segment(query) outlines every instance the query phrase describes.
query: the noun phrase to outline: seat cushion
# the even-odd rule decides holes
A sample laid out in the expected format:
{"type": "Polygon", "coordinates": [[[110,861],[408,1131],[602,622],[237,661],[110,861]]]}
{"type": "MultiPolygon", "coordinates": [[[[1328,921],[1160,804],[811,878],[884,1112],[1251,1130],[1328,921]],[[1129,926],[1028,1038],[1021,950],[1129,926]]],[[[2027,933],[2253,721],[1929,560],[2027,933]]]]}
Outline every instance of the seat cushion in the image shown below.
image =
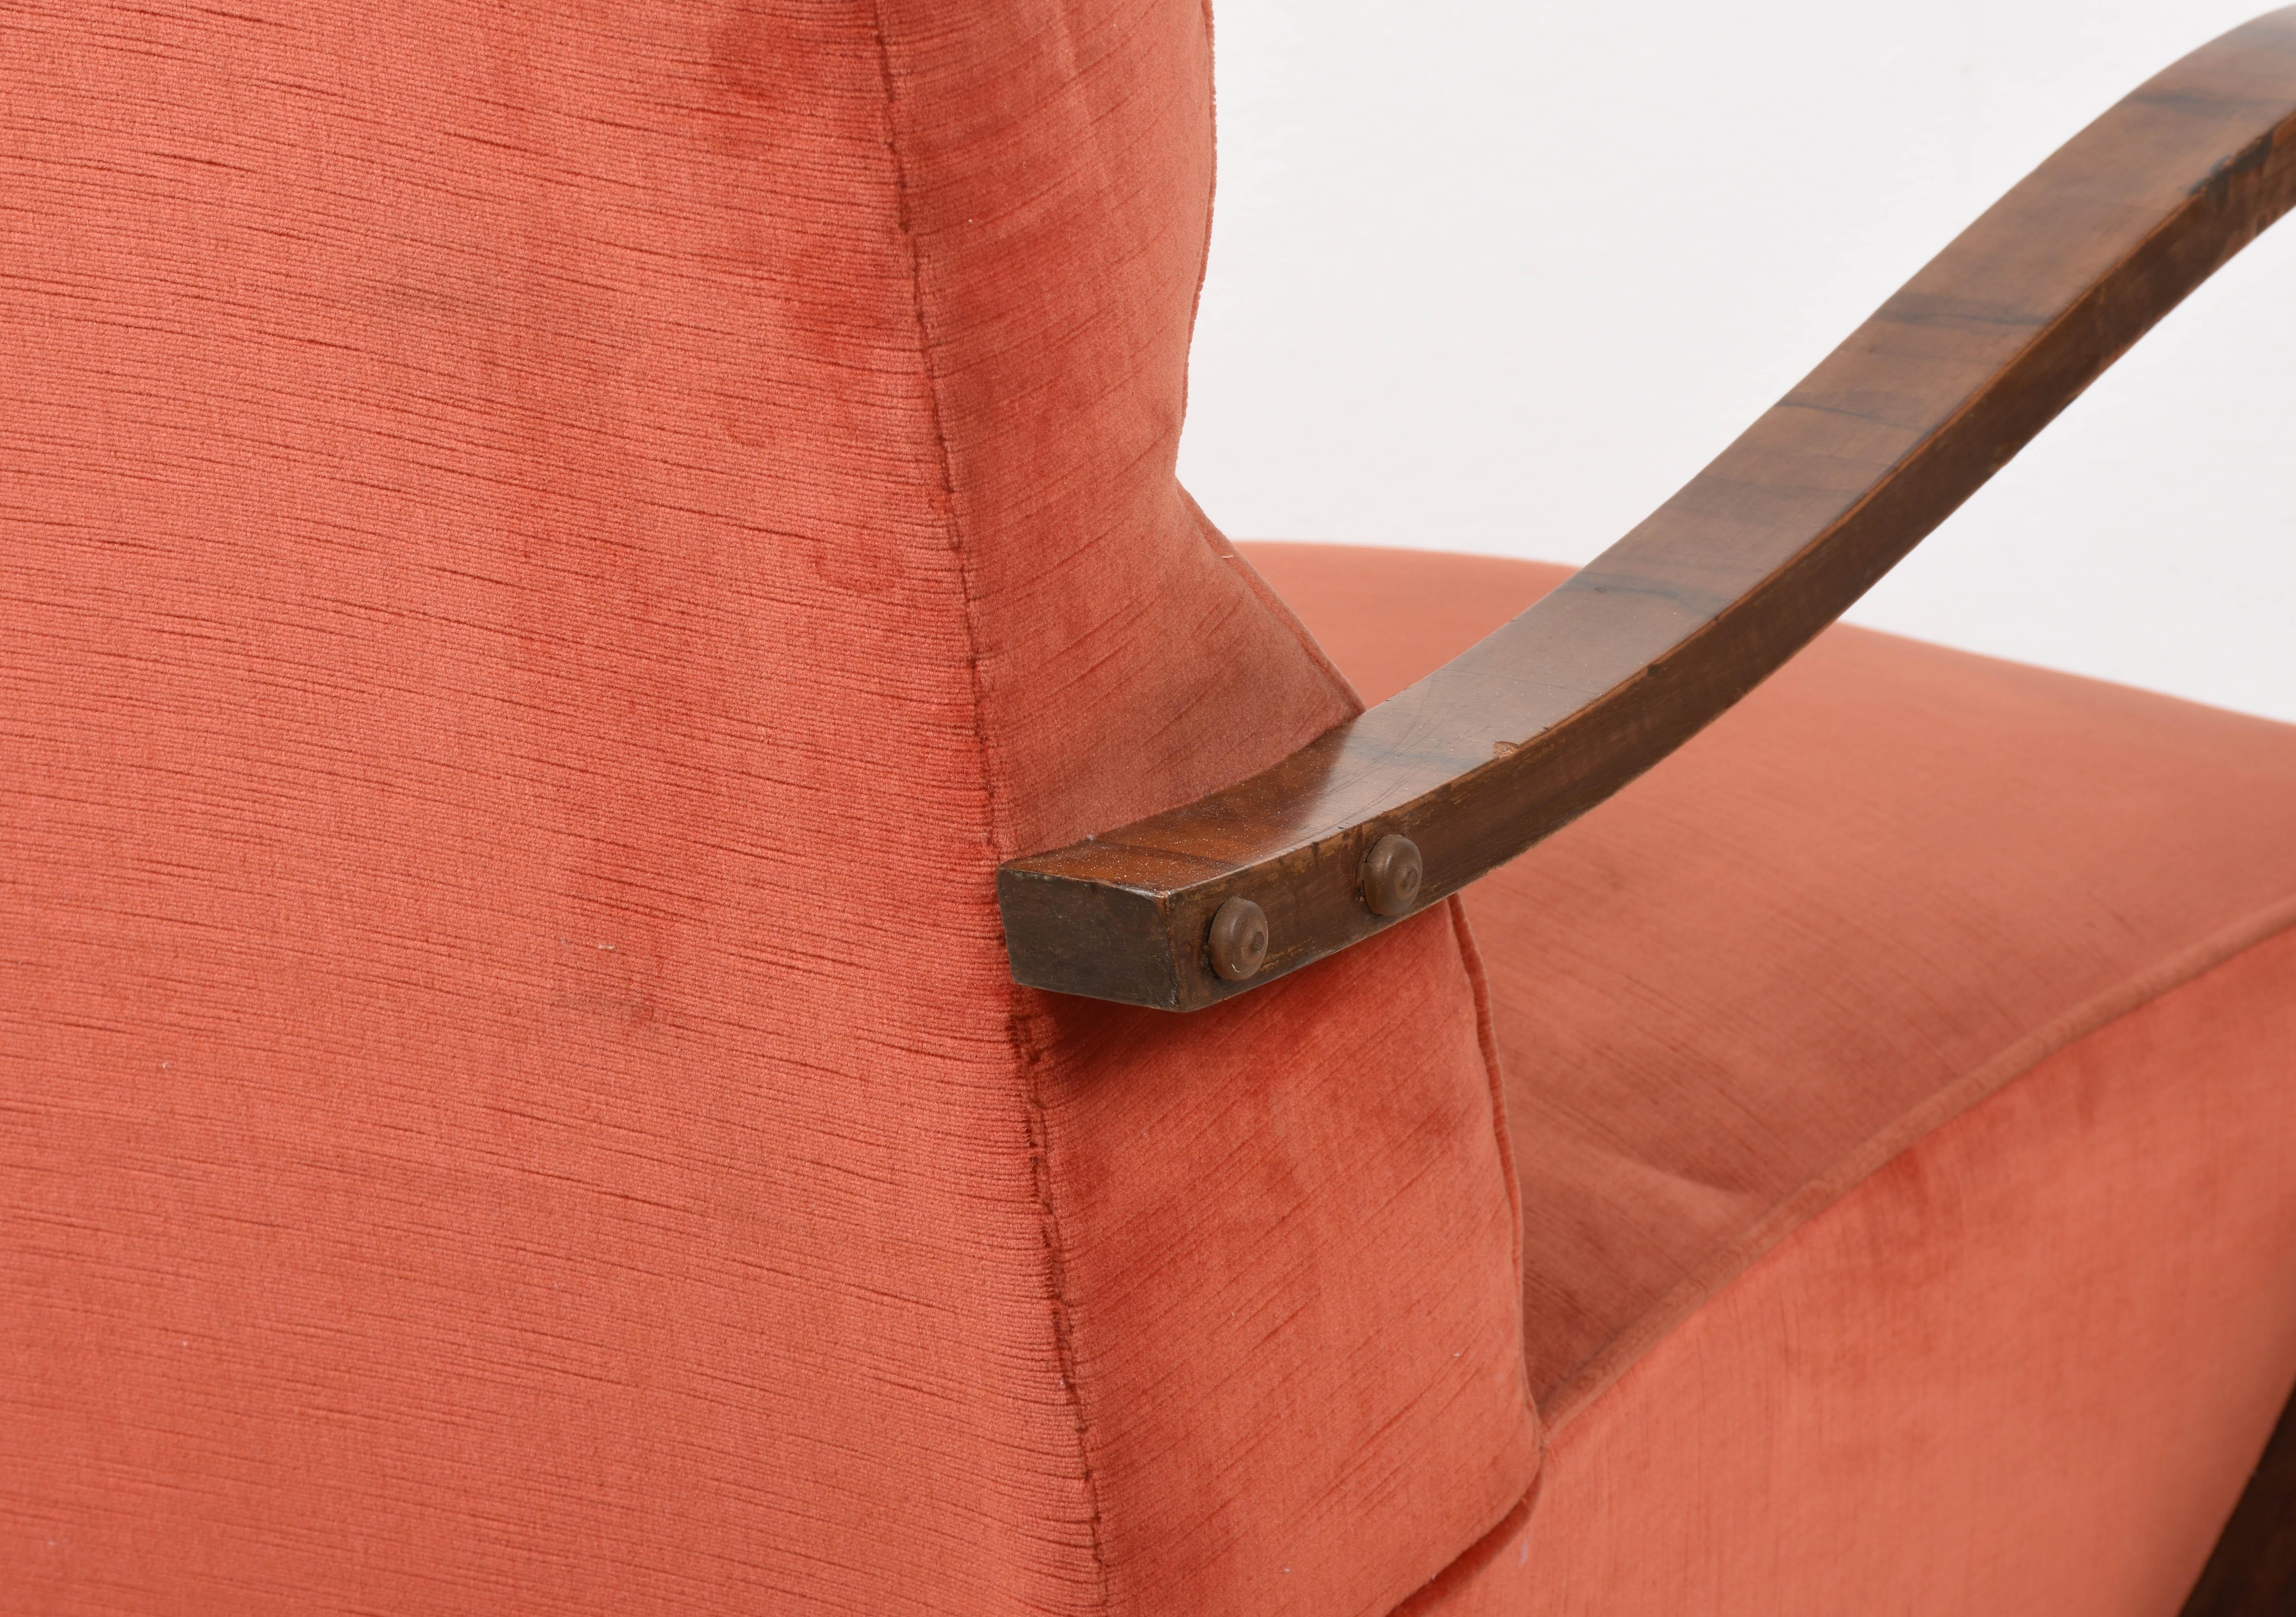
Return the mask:
{"type": "MultiPolygon", "coordinates": [[[[1444,1611],[2173,1611],[2261,1445],[2296,1366],[2296,730],[2130,690],[1839,628],[1678,753],[1591,815],[1471,890],[1467,904],[1486,965],[1523,1202],[1526,1358],[1553,1443],[1539,1495],[1423,1599],[1444,1611]]],[[[1253,546],[1247,552],[1372,702],[1438,665],[1567,576],[1567,570],[1484,559],[1300,546],[1253,546]]]]}

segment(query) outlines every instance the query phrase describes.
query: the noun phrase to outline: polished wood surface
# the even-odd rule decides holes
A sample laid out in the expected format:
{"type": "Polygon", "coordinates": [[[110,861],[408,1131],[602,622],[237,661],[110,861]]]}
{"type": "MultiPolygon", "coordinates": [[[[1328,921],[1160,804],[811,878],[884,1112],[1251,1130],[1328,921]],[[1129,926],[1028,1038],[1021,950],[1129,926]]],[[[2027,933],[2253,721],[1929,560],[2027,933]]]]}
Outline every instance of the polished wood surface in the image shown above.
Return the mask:
{"type": "Polygon", "coordinates": [[[1846,609],[2185,295],[2296,201],[2296,7],[2266,15],[2201,49],[2134,93],[2062,149],[1962,234],[1776,406],[1653,515],[1546,598],[1434,674],[1253,777],[1178,808],[1002,867],[997,883],[1015,979],[1043,989],[1185,1011],[1225,999],[1357,941],[1397,920],[1365,901],[1365,856],[1389,835],[1415,843],[1423,872],[1409,911],[1437,902],[1588,810],[1671,751],[1752,688],[1846,609]],[[1206,948],[1213,914],[1236,896],[1256,902],[1268,923],[1266,961],[1247,979],[1214,972],[1206,948]]]}
{"type": "Polygon", "coordinates": [[[2251,1479],[2182,1612],[2182,1617],[2287,1617],[2296,1611],[2296,1398],[2283,1414],[2251,1479]]]}

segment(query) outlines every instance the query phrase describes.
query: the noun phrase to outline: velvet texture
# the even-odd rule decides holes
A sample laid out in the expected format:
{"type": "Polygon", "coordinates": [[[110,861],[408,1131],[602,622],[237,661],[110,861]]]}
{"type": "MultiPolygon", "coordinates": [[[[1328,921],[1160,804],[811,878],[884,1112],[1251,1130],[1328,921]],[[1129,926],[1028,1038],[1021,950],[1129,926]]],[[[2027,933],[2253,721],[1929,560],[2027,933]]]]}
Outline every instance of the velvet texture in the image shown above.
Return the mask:
{"type": "MultiPolygon", "coordinates": [[[[1009,983],[990,884],[996,861],[1176,802],[1273,761],[1356,707],[1354,691],[1172,480],[1212,187],[1208,21],[1193,0],[470,6],[324,4],[294,8],[20,7],[0,35],[0,1602],[11,1612],[1267,1612],[2060,1609],[2106,1587],[2133,1613],[2190,1572],[2296,1365],[2289,1087],[2296,746],[2282,728],[1870,636],[1834,634],[1676,759],[1472,895],[1492,981],[1455,903],[1235,1003],[1185,1019],[1028,995],[1009,983]]],[[[1504,562],[1269,550],[1280,587],[1374,695],[1442,660],[1556,576],[1504,562]]]]}
{"type": "MultiPolygon", "coordinates": [[[[1487,960],[1525,1202],[1526,1353],[1554,1441],[1536,1497],[1411,1605],[1414,1613],[2175,1612],[2254,1461],[2296,1370],[2296,731],[2139,693],[1837,628],[1667,764],[1466,896],[1487,960]]],[[[1447,660],[1560,580],[1564,570],[1474,558],[1256,546],[1250,554],[1372,700],[1447,660]]]]}
{"type": "Polygon", "coordinates": [[[992,896],[997,859],[1174,802],[1271,761],[1352,709],[1354,697],[1178,490],[1171,473],[1211,191],[1208,25],[1196,2],[482,6],[394,0],[286,10],[35,5],[0,29],[0,1603],[12,1612],[1383,1612],[1487,1531],[1529,1487],[1538,1455],[1521,1349],[1514,1192],[1471,962],[1454,915],[1431,913],[1325,971],[1190,1020],[1046,1003],[1010,985],[992,896]]]}

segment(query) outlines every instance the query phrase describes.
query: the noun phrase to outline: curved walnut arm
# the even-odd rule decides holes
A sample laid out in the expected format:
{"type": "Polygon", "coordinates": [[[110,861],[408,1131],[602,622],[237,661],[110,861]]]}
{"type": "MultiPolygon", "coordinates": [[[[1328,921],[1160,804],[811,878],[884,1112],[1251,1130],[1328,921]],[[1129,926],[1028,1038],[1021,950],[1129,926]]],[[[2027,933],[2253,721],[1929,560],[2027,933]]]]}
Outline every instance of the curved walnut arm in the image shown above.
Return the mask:
{"type": "MultiPolygon", "coordinates": [[[[2145,85],[2062,148],[1960,236],[1775,406],[1652,516],[1550,595],[1434,674],[1251,778],[1180,808],[1000,869],[997,884],[1015,979],[1038,988],[1172,1009],[1200,1008],[1344,948],[1393,923],[1366,899],[1365,856],[1391,835],[1417,844],[1424,878],[1398,915],[1436,902],[1564,825],[1662,759],[1761,681],[1857,598],[2185,295],[2296,201],[2296,7],[2236,29],[2145,85]],[[1238,897],[1264,911],[1266,960],[1240,981],[1216,973],[1208,947],[1216,912],[1238,897]]],[[[1222,931],[1229,972],[1249,961],[1251,911],[1234,905],[1222,931]]]]}

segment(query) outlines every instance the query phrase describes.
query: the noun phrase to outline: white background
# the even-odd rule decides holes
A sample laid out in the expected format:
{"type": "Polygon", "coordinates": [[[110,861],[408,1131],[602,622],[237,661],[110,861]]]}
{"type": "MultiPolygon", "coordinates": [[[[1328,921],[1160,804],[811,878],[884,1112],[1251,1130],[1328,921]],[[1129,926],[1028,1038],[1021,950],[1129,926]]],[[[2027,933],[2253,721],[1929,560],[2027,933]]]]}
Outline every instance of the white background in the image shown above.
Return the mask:
{"type": "MultiPolygon", "coordinates": [[[[1211,257],[1197,332],[1180,475],[1228,534],[1464,550],[1583,562],[1658,505],[1991,201],[2077,129],[2172,60],[2261,9],[2263,0],[1943,0],[1882,6],[1866,0],[1656,0],[1639,5],[1547,0],[1216,0],[1219,170],[1211,257]]],[[[1854,610],[1850,620],[2296,720],[2296,219],[2277,226],[2196,293],[1854,610]]]]}

